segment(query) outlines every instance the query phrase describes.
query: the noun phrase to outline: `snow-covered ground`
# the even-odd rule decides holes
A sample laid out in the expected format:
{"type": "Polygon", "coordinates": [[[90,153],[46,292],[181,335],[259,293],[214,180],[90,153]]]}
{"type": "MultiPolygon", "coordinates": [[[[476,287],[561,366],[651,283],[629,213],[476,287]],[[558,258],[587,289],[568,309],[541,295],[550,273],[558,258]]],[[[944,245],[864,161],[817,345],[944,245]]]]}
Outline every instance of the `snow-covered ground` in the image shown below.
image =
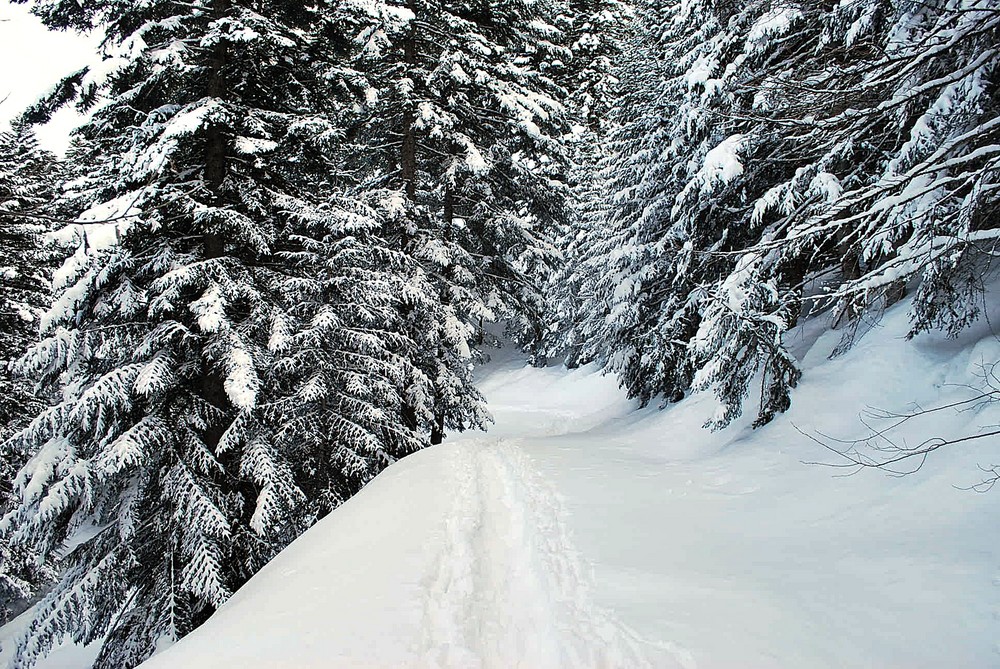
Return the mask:
{"type": "MultiPolygon", "coordinates": [[[[363,491],[292,545],[242,589],[202,628],[144,665],[152,669],[406,667],[490,669],[580,667],[690,669],[1000,667],[1000,543],[995,524],[999,489],[983,494],[962,490],[983,477],[978,467],[999,461],[996,437],[968,442],[935,454],[919,472],[898,479],[870,469],[853,476],[805,461],[836,462],[836,457],[798,431],[853,438],[864,433],[857,414],[869,406],[905,411],[913,401],[930,408],[968,397],[981,365],[1000,360],[1000,343],[984,322],[955,342],[932,333],[907,342],[905,305],[890,312],[876,330],[845,356],[827,361],[840,336],[809,323],[796,336],[805,371],[791,411],[756,432],[743,423],[714,434],[699,427],[716,409],[710,396],[697,396],[663,410],[639,409],[595,369],[527,368],[507,351],[481,371],[481,383],[497,422],[489,434],[463,434],[390,467],[363,491]]],[[[961,436],[1000,423],[1000,406],[977,411],[944,411],[907,423],[897,436],[912,445],[932,436],[961,436]]],[[[39,666],[44,669],[89,667],[95,651],[66,645],[39,666]]],[[[6,656],[20,620],[0,631],[6,656]]]]}
{"type": "MultiPolygon", "coordinates": [[[[784,667],[1000,667],[1000,537],[996,531],[997,492],[983,494],[960,489],[982,479],[977,465],[999,461],[996,438],[968,442],[936,454],[920,472],[898,479],[870,469],[854,476],[803,461],[836,459],[795,428],[846,437],[863,433],[857,416],[867,405],[904,410],[911,401],[933,406],[968,396],[968,389],[950,385],[971,382],[980,364],[1000,360],[1000,344],[984,324],[955,342],[933,334],[905,342],[905,307],[895,309],[850,354],[827,361],[839,334],[810,337],[805,327],[799,347],[806,371],[790,412],[757,432],[739,424],[716,434],[699,428],[715,407],[710,397],[696,397],[661,411],[638,410],[619,393],[614,381],[591,370],[533,369],[507,357],[486,368],[481,382],[497,421],[490,434],[463,435],[401,461],[280,555],[199,630],[146,664],[149,669],[237,667],[453,667],[457,668],[646,667],[714,669],[784,667]]],[[[1000,422],[994,405],[980,412],[942,412],[904,426],[910,444],[930,436],[955,436],[1000,422]]]]}

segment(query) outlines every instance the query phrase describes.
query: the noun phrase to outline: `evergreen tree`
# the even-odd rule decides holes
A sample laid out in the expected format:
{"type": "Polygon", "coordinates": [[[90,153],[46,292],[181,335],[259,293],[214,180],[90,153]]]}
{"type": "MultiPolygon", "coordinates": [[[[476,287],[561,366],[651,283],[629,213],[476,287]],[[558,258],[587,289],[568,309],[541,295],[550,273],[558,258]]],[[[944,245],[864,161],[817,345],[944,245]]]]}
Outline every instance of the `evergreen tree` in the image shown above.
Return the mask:
{"type": "Polygon", "coordinates": [[[0,439],[7,437],[37,408],[37,400],[26,383],[9,375],[9,364],[37,340],[39,312],[46,306],[49,292],[49,276],[55,255],[44,242],[46,205],[54,198],[57,166],[55,157],[40,148],[32,130],[23,124],[15,124],[11,131],[0,133],[0,276],[3,280],[3,290],[0,294],[0,365],[3,369],[0,381],[0,439]]]}
{"type": "Polygon", "coordinates": [[[722,405],[709,424],[722,427],[741,413],[752,384],[760,383],[757,425],[788,407],[799,372],[781,337],[806,311],[833,305],[832,324],[845,327],[847,347],[864,314],[899,299],[907,282],[915,279],[914,332],[938,325],[952,332],[974,320],[995,235],[996,187],[996,65],[997,11],[989,2],[962,0],[927,3],[859,2],[830,6],[811,3],[718,3],[697,1],[644,8],[639,42],[628,52],[644,80],[632,82],[606,174],[615,192],[577,273],[594,278],[578,329],[588,346],[583,355],[603,360],[635,397],[677,399],[690,389],[712,389],[722,405]]]}
{"type": "MultiPolygon", "coordinates": [[[[24,124],[15,123],[11,131],[0,133],[0,275],[2,282],[0,293],[0,442],[26,424],[42,405],[30,383],[13,375],[10,364],[37,341],[39,317],[49,298],[49,273],[53,268],[55,252],[43,239],[47,207],[54,196],[58,167],[54,156],[40,148],[32,130],[24,124]]],[[[0,621],[19,613],[40,585],[53,577],[47,566],[36,564],[29,553],[0,539],[0,621]]],[[[21,457],[0,457],[0,493],[3,509],[9,508],[11,491],[9,483],[24,462],[21,457]]]]}
{"type": "Polygon", "coordinates": [[[806,311],[833,307],[831,323],[846,330],[839,353],[853,342],[860,324],[900,298],[911,280],[916,284],[913,333],[939,326],[954,334],[978,317],[984,277],[990,269],[995,232],[997,157],[994,149],[999,111],[993,74],[998,69],[998,11],[988,2],[907,3],[870,2],[826,8],[804,3],[770,7],[752,23],[744,50],[752,67],[730,81],[740,139],[742,200],[737,224],[726,227],[730,236],[741,230],[739,260],[714,284],[693,349],[701,362],[700,381],[726,390],[727,412],[719,423],[731,420],[754,374],[764,374],[758,424],[785,409],[798,372],[780,337],[806,311]],[[737,350],[743,360],[757,360],[732,382],[737,350]]]}
{"type": "Polygon", "coordinates": [[[360,55],[358,69],[369,73],[369,104],[355,131],[360,190],[381,192],[398,225],[395,236],[402,250],[419,260],[447,315],[434,321],[452,325],[432,337],[444,346],[428,345],[425,350],[435,351],[423,367],[439,395],[434,440],[440,440],[445,422],[456,425],[469,421],[468,411],[447,398],[453,387],[455,398],[467,395],[468,380],[466,347],[474,347],[486,337],[484,322],[507,322],[514,338],[534,352],[542,334],[544,305],[537,281],[556,261],[551,241],[555,225],[567,215],[564,154],[561,138],[565,127],[562,91],[546,73],[568,53],[557,25],[564,11],[555,3],[460,3],[414,0],[403,6],[389,7],[400,22],[373,36],[360,55]]]}
{"type": "Polygon", "coordinates": [[[547,299],[547,326],[543,337],[546,356],[561,356],[569,367],[577,365],[587,340],[581,329],[586,296],[593,288],[589,271],[582,260],[592,254],[601,237],[601,214],[607,195],[604,181],[598,167],[608,153],[608,141],[619,120],[611,113],[618,105],[618,97],[624,90],[617,72],[623,55],[625,41],[634,18],[631,7],[616,0],[583,0],[570,3],[571,21],[568,29],[571,59],[562,64],[559,81],[568,92],[567,99],[572,126],[568,141],[569,175],[573,206],[567,221],[560,227],[556,242],[561,261],[552,273],[542,279],[547,299]]]}
{"type": "Polygon", "coordinates": [[[600,144],[616,123],[611,113],[617,108],[621,91],[620,76],[627,73],[620,66],[635,17],[630,4],[616,0],[572,0],[569,4],[570,25],[567,29],[569,46],[569,60],[561,64],[571,116],[592,135],[590,145],[600,144]]]}
{"type": "Polygon", "coordinates": [[[1000,55],[995,48],[1000,32],[1000,8],[985,0],[921,3],[869,2],[834,8],[814,21],[823,48],[803,59],[794,76],[777,72],[761,82],[758,98],[772,128],[781,120],[800,116],[804,119],[786,132],[785,153],[794,136],[800,155],[795,172],[773,186],[754,206],[756,218],[784,223],[759,253],[781,246],[767,256],[766,265],[807,263],[812,271],[830,273],[828,293],[818,304],[833,307],[835,322],[846,324],[843,348],[851,343],[863,312],[883,308],[901,298],[911,281],[915,286],[912,335],[937,326],[953,335],[979,317],[983,284],[997,236],[998,130],[1000,119],[996,73],[1000,67],[1000,55]],[[802,203],[791,212],[789,202],[802,203]]]}
{"type": "Polygon", "coordinates": [[[679,399],[690,386],[693,372],[687,349],[701,316],[692,294],[712,271],[712,258],[700,257],[693,263],[691,255],[697,245],[713,247],[725,225],[713,217],[691,220],[675,217],[674,202],[713,143],[725,137],[726,122],[712,117],[710,109],[727,103],[715,97],[716,90],[701,91],[699,78],[708,79],[704,64],[716,62],[729,50],[738,26],[728,33],[726,26],[741,13],[714,3],[694,2],[661,7],[652,2],[641,6],[634,36],[625,47],[626,67],[622,67],[623,95],[611,141],[612,155],[601,165],[601,178],[610,194],[593,210],[592,236],[583,246],[574,269],[586,298],[576,330],[583,360],[598,360],[618,374],[629,393],[645,403],[660,395],[671,400],[679,399]]]}
{"type": "Polygon", "coordinates": [[[194,3],[39,0],[33,8],[51,27],[103,30],[104,65],[69,77],[42,113],[73,93],[93,114],[80,131],[73,159],[87,165],[81,177],[68,184],[63,203],[81,222],[116,224],[105,243],[87,245],[60,274],[55,303],[42,321],[44,339],[16,364],[21,374],[36,379],[58,400],[6,444],[6,450],[30,459],[13,483],[18,503],[1,525],[15,545],[58,560],[62,576],[41,603],[17,650],[17,666],[29,666],[66,635],[79,643],[102,642],[96,667],[131,667],[195,627],[281,548],[393,460],[427,443],[418,421],[438,410],[429,387],[442,385],[421,366],[426,342],[415,339],[411,313],[419,312],[431,331],[448,331],[438,300],[427,304],[425,268],[397,246],[385,211],[342,196],[341,143],[358,106],[352,97],[362,76],[346,66],[358,32],[382,20],[339,5],[215,0],[194,3]]]}

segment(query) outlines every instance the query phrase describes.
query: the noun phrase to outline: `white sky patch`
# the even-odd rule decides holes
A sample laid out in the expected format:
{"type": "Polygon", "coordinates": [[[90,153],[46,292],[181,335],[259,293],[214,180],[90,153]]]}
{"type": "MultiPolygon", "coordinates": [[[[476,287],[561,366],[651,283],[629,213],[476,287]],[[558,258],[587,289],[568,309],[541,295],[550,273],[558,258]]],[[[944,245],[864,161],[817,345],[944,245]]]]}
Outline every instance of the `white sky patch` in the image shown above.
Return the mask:
{"type": "MultiPolygon", "coordinates": [[[[10,121],[50,89],[64,76],[95,60],[97,38],[81,36],[71,32],[51,32],[23,6],[0,1],[0,111],[0,129],[7,130],[10,121]]],[[[72,109],[63,109],[56,114],[51,122],[38,130],[39,139],[43,147],[60,154],[64,152],[68,143],[68,133],[79,124],[80,116],[72,109]]]]}

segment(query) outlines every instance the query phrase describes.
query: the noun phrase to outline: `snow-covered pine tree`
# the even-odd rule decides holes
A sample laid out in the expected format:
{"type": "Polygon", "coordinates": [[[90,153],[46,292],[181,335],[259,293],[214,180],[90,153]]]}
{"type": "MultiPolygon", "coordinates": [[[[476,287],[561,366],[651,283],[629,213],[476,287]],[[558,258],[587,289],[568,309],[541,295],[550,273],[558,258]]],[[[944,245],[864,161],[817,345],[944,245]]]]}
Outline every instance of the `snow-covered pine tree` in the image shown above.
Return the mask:
{"type": "Polygon", "coordinates": [[[599,166],[607,154],[609,137],[618,120],[611,112],[617,108],[622,89],[618,73],[626,40],[635,17],[630,6],[616,0],[581,0],[570,4],[570,24],[568,29],[571,59],[562,64],[558,81],[568,92],[566,103],[571,124],[571,133],[567,141],[570,167],[568,172],[573,204],[569,218],[560,228],[556,241],[561,261],[544,283],[547,303],[547,317],[544,339],[545,357],[561,357],[568,366],[577,366],[584,343],[580,322],[587,316],[582,310],[586,296],[592,289],[590,278],[581,259],[592,253],[594,245],[600,242],[601,214],[607,195],[599,166]]]}
{"type": "MultiPolygon", "coordinates": [[[[835,303],[834,324],[856,323],[863,312],[898,300],[908,280],[917,279],[913,332],[937,325],[955,332],[977,316],[983,278],[993,254],[997,192],[996,131],[997,10],[990,2],[955,0],[928,3],[856,2],[834,6],[792,2],[715,3],[696,1],[643,8],[645,49],[630,52],[643,67],[658,59],[666,73],[644,87],[632,83],[608,176],[616,193],[606,215],[602,242],[589,244],[595,268],[607,262],[584,311],[594,314],[581,330],[591,349],[583,354],[605,360],[635,397],[676,399],[690,388],[714,390],[722,404],[710,425],[723,426],[740,414],[752,385],[760,383],[757,425],[786,408],[799,373],[781,338],[805,309],[835,303]],[[817,284],[827,289],[825,299],[814,294],[817,284]]],[[[850,326],[844,345],[855,336],[850,326]]]]}
{"type": "Polygon", "coordinates": [[[657,274],[656,229],[649,221],[662,221],[662,192],[672,167],[664,154],[671,141],[672,118],[667,110],[656,105],[663,98],[657,93],[665,76],[656,44],[638,29],[622,51],[628,66],[622,68],[622,98],[614,116],[616,124],[609,138],[610,153],[597,163],[596,189],[581,220],[584,227],[571,242],[568,277],[572,292],[580,297],[573,326],[567,329],[566,347],[578,349],[580,362],[598,361],[621,376],[623,386],[645,403],[653,393],[642,390],[645,383],[656,384],[654,379],[643,380],[646,372],[634,364],[642,358],[644,333],[652,330],[658,310],[643,285],[657,274]]]}
{"type": "MultiPolygon", "coordinates": [[[[447,316],[432,320],[450,325],[433,338],[454,348],[437,352],[424,373],[437,379],[439,362],[447,358],[451,381],[437,385],[454,387],[457,398],[467,394],[468,375],[464,350],[484,338],[484,322],[507,322],[519,342],[532,349],[541,336],[542,303],[535,276],[544,273],[554,260],[547,230],[565,214],[566,190],[562,172],[563,92],[543,71],[543,67],[566,54],[556,25],[561,11],[557,3],[452,3],[435,0],[416,0],[390,8],[400,20],[396,25],[374,33],[361,51],[359,69],[372,73],[367,117],[357,128],[358,155],[365,156],[363,190],[381,189],[398,225],[396,234],[402,249],[422,263],[427,278],[447,316]],[[380,158],[374,164],[367,160],[373,153],[380,158]]],[[[442,406],[436,420],[459,426],[467,419],[461,406],[442,406]]]]}
{"type": "Polygon", "coordinates": [[[758,84],[757,105],[768,129],[781,128],[787,154],[795,142],[796,170],[755,203],[755,217],[768,220],[774,231],[757,252],[771,265],[807,262],[811,273],[825,273],[827,294],[816,302],[820,307],[833,306],[835,323],[846,325],[842,349],[852,342],[863,313],[897,302],[910,285],[916,292],[913,304],[913,334],[938,326],[953,335],[979,317],[983,286],[997,246],[1000,170],[1000,105],[996,72],[1000,71],[1000,8],[986,0],[963,0],[917,3],[872,1],[834,7],[816,21],[820,46],[794,70],[773,73],[758,84]]]}
{"type": "Polygon", "coordinates": [[[568,29],[569,60],[562,64],[564,74],[560,80],[567,92],[567,101],[573,121],[581,123],[599,139],[605,137],[615,122],[612,111],[617,108],[621,90],[620,75],[626,72],[620,66],[629,35],[636,18],[630,4],[619,0],[570,0],[568,9],[570,21],[568,29]]]}
{"type": "MultiPolygon", "coordinates": [[[[991,269],[997,236],[992,218],[997,210],[997,86],[991,75],[997,71],[998,10],[989,3],[972,1],[910,4],[868,2],[826,8],[812,3],[781,3],[754,17],[746,38],[743,67],[730,67],[722,85],[734,102],[728,112],[736,131],[713,152],[739,137],[731,164],[739,165],[740,200],[724,208],[740,217],[726,227],[738,261],[712,284],[701,309],[702,321],[691,348],[698,369],[694,387],[715,387],[726,407],[715,423],[721,426],[739,414],[745,389],[756,375],[763,375],[758,424],[787,408],[798,371],[781,338],[805,310],[834,306],[831,324],[846,327],[840,352],[855,339],[858,325],[900,298],[911,280],[916,284],[913,333],[936,326],[954,333],[978,317],[984,279],[991,269]]],[[[682,192],[674,207],[688,207],[682,192]]]]}
{"type": "Polygon", "coordinates": [[[743,170],[731,151],[738,135],[728,114],[734,99],[725,91],[723,78],[745,64],[744,36],[763,3],[717,3],[696,1],[685,3],[644,3],[637,11],[637,28],[625,51],[626,66],[622,70],[624,93],[612,142],[612,154],[603,167],[603,177],[611,194],[591,227],[598,232],[577,261],[577,272],[589,282],[578,336],[583,345],[582,359],[599,359],[619,375],[628,392],[645,403],[658,396],[676,401],[690,388],[698,364],[690,346],[701,322],[706,286],[733,262],[723,254],[742,243],[728,227],[737,216],[729,200],[740,206],[741,190],[733,183],[743,170]]]}
{"type": "Polygon", "coordinates": [[[404,421],[416,367],[408,357],[417,346],[402,325],[414,265],[378,237],[384,223],[362,204],[337,198],[339,142],[355,102],[345,98],[357,81],[339,51],[352,48],[356,15],[339,13],[338,5],[226,0],[142,2],[39,0],[32,7],[52,28],[99,28],[105,36],[103,66],[73,76],[57,91],[60,99],[73,90],[92,112],[72,157],[88,166],[67,188],[63,204],[90,226],[89,243],[59,272],[58,297],[43,321],[44,340],[19,361],[17,368],[59,399],[5,446],[31,459],[14,482],[18,504],[2,521],[3,532],[18,545],[58,559],[62,576],[40,604],[17,649],[16,666],[29,666],[67,635],[79,643],[100,642],[97,667],[131,667],[193,628],[290,540],[391,461],[422,444],[404,421]]]}
{"type": "Polygon", "coordinates": [[[47,306],[49,295],[49,272],[53,269],[55,253],[44,243],[46,205],[54,198],[58,166],[54,156],[40,148],[31,127],[15,123],[10,132],[0,132],[0,273],[3,289],[0,293],[0,378],[0,439],[6,438],[39,408],[36,400],[26,382],[11,377],[9,363],[18,358],[37,340],[40,311],[47,306]]]}
{"type": "MultiPolygon", "coordinates": [[[[55,156],[40,148],[31,127],[16,122],[10,131],[0,132],[0,293],[0,442],[11,436],[41,409],[42,403],[29,382],[12,374],[10,364],[38,340],[39,317],[49,301],[49,275],[55,265],[55,251],[43,240],[49,204],[54,197],[58,166],[55,156]]],[[[28,553],[0,538],[0,622],[20,612],[39,585],[52,577],[46,566],[35,564],[28,553]]],[[[24,461],[17,457],[2,457],[0,461],[0,506],[6,510],[10,505],[10,482],[24,461]]]]}
{"type": "Polygon", "coordinates": [[[758,1],[714,7],[709,3],[694,3],[693,13],[673,18],[709,31],[711,37],[700,43],[685,37],[671,39],[684,55],[672,84],[683,129],[677,157],[687,168],[677,170],[669,202],[670,220],[680,234],[665,247],[673,291],[660,319],[661,342],[676,334],[670,345],[680,357],[692,390],[712,390],[720,403],[708,426],[723,427],[742,414],[744,404],[754,385],[760,386],[755,425],[762,425],[789,406],[789,392],[801,376],[796,362],[782,345],[781,336],[797,319],[797,308],[781,299],[783,287],[801,282],[805,270],[796,264],[774,268],[759,276],[750,276],[758,259],[747,252],[767,231],[752,215],[752,202],[789,171],[785,154],[775,151],[775,139],[744,111],[753,106],[756,92],[753,82],[770,72],[796,66],[800,52],[815,42],[815,23],[808,23],[794,4],[758,1]],[[680,321],[687,330],[673,327],[680,321]]]}
{"type": "MultiPolygon", "coordinates": [[[[292,239],[294,245],[276,255],[287,269],[279,285],[286,311],[273,321],[268,347],[273,356],[274,390],[261,405],[284,467],[290,467],[307,503],[299,512],[296,528],[307,527],[360,489],[387,465],[427,444],[433,420],[433,381],[421,370],[436,322],[412,323],[414,313],[440,317],[439,305],[422,303],[430,292],[421,282],[420,266],[379,235],[386,224],[370,207],[354,201],[316,209],[289,201],[298,232],[292,239]]],[[[273,475],[268,455],[263,462],[261,486],[273,475]]],[[[476,414],[476,425],[485,425],[486,414],[476,414]]],[[[283,486],[284,473],[274,483],[283,486]]],[[[471,397],[477,403],[482,400],[477,393],[471,397]]]]}

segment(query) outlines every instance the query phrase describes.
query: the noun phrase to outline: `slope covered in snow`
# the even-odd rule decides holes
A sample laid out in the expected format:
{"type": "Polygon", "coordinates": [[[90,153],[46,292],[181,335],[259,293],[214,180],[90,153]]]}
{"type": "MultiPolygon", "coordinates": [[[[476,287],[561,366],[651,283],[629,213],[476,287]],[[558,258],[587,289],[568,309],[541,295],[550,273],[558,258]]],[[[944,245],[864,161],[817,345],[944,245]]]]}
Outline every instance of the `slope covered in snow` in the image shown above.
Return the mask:
{"type": "MultiPolygon", "coordinates": [[[[951,447],[912,475],[894,479],[871,469],[854,476],[803,461],[836,459],[797,430],[849,437],[863,432],[857,416],[867,405],[902,410],[914,401],[932,407],[963,397],[981,364],[1000,359],[1000,344],[985,325],[955,342],[931,334],[905,343],[906,308],[896,308],[848,355],[827,361],[839,335],[799,333],[806,372],[791,411],[757,432],[741,424],[714,434],[698,427],[715,409],[709,396],[698,396],[662,411],[634,409],[610,379],[591,370],[531,369],[509,359],[487,368],[481,383],[497,420],[489,435],[464,435],[399,462],[288,549],[249,583],[202,628],[146,664],[151,669],[214,667],[698,667],[922,667],[998,665],[1000,544],[995,531],[996,496],[959,489],[978,482],[997,442],[986,439],[951,447]]],[[[912,440],[966,433],[1000,421],[994,405],[978,412],[944,412],[907,424],[899,436],[912,440]]]]}

